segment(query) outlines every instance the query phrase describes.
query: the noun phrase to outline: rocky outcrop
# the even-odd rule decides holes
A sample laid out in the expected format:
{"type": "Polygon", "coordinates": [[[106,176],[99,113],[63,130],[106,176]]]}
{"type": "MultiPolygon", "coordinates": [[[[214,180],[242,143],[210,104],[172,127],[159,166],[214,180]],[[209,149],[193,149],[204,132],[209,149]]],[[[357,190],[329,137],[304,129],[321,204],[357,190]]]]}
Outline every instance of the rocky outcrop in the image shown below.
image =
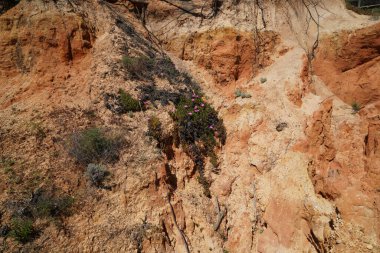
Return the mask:
{"type": "Polygon", "coordinates": [[[225,28],[205,32],[191,34],[170,40],[165,46],[168,51],[172,52],[181,59],[187,61],[192,61],[200,67],[208,71],[214,78],[215,82],[222,85],[247,82],[261,69],[272,63],[271,55],[280,40],[278,35],[274,32],[266,31],[255,36],[253,33],[243,32],[235,30],[231,28],[225,28]]]}
{"type": "MultiPolygon", "coordinates": [[[[379,208],[377,202],[377,191],[374,182],[378,180],[378,169],[372,166],[377,163],[378,159],[372,155],[367,156],[368,144],[368,139],[370,135],[373,142],[377,137],[373,136],[373,131],[376,127],[372,119],[368,121],[364,119],[357,124],[354,124],[348,120],[336,119],[333,122],[333,105],[332,100],[326,100],[308,122],[305,131],[307,138],[304,142],[296,145],[295,149],[309,154],[311,158],[308,168],[310,178],[313,182],[315,191],[325,198],[333,201],[336,205],[337,214],[344,220],[350,220],[351,229],[349,231],[341,230],[341,238],[351,238],[350,240],[357,241],[363,234],[359,231],[364,231],[365,239],[369,245],[378,244],[378,225],[377,218],[379,214],[379,208]],[[336,129],[332,127],[337,124],[336,129]]],[[[344,245],[337,245],[336,248],[344,251],[344,245]]]]}
{"type": "Polygon", "coordinates": [[[69,6],[60,1],[55,6],[53,2],[46,3],[41,1],[28,2],[23,1],[5,14],[0,16],[0,28],[1,32],[0,43],[0,77],[8,80],[5,84],[0,87],[0,93],[9,95],[0,99],[0,107],[4,109],[16,101],[19,101],[32,94],[36,95],[41,91],[45,91],[49,89],[54,89],[60,84],[66,81],[70,76],[69,72],[76,68],[85,57],[91,49],[96,37],[94,28],[88,18],[80,10],[80,6],[69,6]],[[30,80],[23,83],[22,92],[14,86],[22,78],[30,80]],[[77,11],[66,12],[71,9],[77,11]]]}
{"type": "Polygon", "coordinates": [[[353,31],[345,31],[341,33],[337,33],[331,36],[326,36],[321,42],[321,46],[319,47],[316,59],[313,63],[315,74],[319,76],[326,84],[329,89],[337,96],[348,104],[356,102],[363,106],[379,101],[380,95],[380,81],[377,75],[380,64],[380,24],[376,24],[370,27],[353,31]]]}
{"type": "Polygon", "coordinates": [[[59,9],[64,7],[52,8],[48,11],[41,13],[41,9],[48,8],[37,2],[34,4],[28,4],[22,3],[16,8],[9,11],[6,16],[0,16],[0,25],[2,33],[0,42],[1,50],[0,72],[2,77],[11,77],[19,73],[36,72],[40,75],[43,68],[49,69],[54,69],[62,65],[67,65],[71,62],[79,59],[90,50],[95,39],[94,28],[86,19],[76,13],[65,13],[59,9]],[[25,17],[22,13],[31,13],[30,17],[25,17]]]}

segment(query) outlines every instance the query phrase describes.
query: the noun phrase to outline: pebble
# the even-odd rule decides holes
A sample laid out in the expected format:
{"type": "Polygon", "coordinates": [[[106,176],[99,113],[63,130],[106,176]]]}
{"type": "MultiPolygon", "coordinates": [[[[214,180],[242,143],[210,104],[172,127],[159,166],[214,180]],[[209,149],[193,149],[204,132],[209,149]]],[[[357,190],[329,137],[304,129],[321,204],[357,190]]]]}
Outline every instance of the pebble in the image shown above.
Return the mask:
{"type": "Polygon", "coordinates": [[[367,247],[367,249],[372,250],[373,248],[374,247],[370,244],[368,244],[367,247]]]}

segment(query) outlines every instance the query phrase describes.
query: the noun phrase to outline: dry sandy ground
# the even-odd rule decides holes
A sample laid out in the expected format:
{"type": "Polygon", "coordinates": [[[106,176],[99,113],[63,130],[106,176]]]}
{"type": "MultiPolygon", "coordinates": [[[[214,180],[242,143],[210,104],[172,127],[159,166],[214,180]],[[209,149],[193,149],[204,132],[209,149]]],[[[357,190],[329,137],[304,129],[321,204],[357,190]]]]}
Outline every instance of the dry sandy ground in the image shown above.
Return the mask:
{"type": "MultiPolygon", "coordinates": [[[[158,51],[155,46],[146,46],[148,34],[133,14],[120,5],[109,6],[90,1],[86,6],[67,6],[58,1],[58,8],[52,4],[21,4],[0,17],[1,37],[0,84],[0,146],[3,155],[16,159],[15,172],[26,183],[38,178],[35,184],[15,184],[2,170],[1,200],[4,205],[11,199],[28,198],[36,188],[52,185],[76,197],[75,213],[62,219],[63,228],[42,219],[36,223],[45,229],[34,242],[22,246],[8,237],[0,250],[11,252],[23,248],[30,251],[113,252],[187,252],[182,234],[191,252],[379,252],[379,141],[379,116],[378,95],[367,101],[368,87],[378,92],[379,51],[375,46],[371,52],[362,51],[361,56],[372,55],[370,59],[350,73],[341,70],[355,57],[357,50],[378,44],[379,26],[367,17],[345,10],[342,1],[326,1],[317,9],[320,16],[319,35],[321,39],[312,65],[307,64],[317,33],[317,25],[307,25],[308,12],[295,0],[292,5],[265,3],[263,12],[245,0],[236,6],[227,2],[215,18],[202,20],[186,15],[179,17],[180,12],[170,5],[153,1],[148,8],[147,28],[161,40],[163,48],[181,70],[190,73],[202,88],[206,99],[218,110],[227,130],[227,143],[218,150],[219,164],[217,170],[207,161],[206,176],[211,183],[211,199],[206,197],[192,169],[193,163],[181,147],[174,147],[174,159],[168,159],[146,135],[148,117],[155,115],[162,119],[166,133],[172,132],[173,123],[169,115],[174,106],[162,106],[132,115],[117,116],[105,108],[102,97],[105,92],[116,92],[121,86],[136,97],[140,83],[125,77],[120,61],[123,55],[158,51]],[[114,186],[111,191],[93,188],[83,176],[83,168],[75,163],[67,154],[64,141],[72,132],[95,125],[120,130],[130,144],[122,152],[120,162],[108,165],[114,186]],[[39,143],[30,125],[33,121],[39,123],[48,135],[39,143]],[[353,113],[350,103],[354,98],[364,106],[359,113],[353,113]],[[115,20],[123,18],[137,31],[132,33],[115,20]],[[225,214],[219,227],[213,230],[221,210],[225,214]],[[237,90],[250,95],[246,98],[234,97],[237,90]],[[53,20],[45,30],[39,29],[45,20],[53,20]],[[22,22],[22,13],[36,13],[22,22]],[[360,90],[356,89],[358,75],[363,84],[360,90]],[[338,50],[342,45],[353,48],[349,51],[338,50]],[[72,36],[69,51],[66,33],[72,36]],[[33,29],[39,32],[32,37],[28,32],[33,29]],[[345,80],[344,89],[337,79],[345,80]],[[170,203],[176,217],[173,221],[170,203]],[[50,33],[54,28],[58,31],[57,35],[50,33]],[[168,191],[173,194],[167,201],[168,191]],[[17,38],[15,45],[9,42],[17,38]]],[[[155,84],[162,89],[179,90],[166,80],[157,79],[155,84]]],[[[0,225],[6,224],[12,210],[4,208],[0,225]]]]}

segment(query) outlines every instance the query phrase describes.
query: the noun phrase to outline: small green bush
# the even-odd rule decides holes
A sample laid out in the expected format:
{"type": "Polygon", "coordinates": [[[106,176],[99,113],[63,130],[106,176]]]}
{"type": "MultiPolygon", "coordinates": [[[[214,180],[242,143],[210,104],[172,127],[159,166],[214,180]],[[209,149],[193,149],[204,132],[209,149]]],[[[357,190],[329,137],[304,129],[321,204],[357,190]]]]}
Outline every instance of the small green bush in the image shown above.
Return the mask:
{"type": "Polygon", "coordinates": [[[211,198],[211,194],[210,187],[211,186],[207,179],[205,178],[203,174],[202,174],[197,178],[199,183],[202,185],[203,189],[203,194],[209,198],[211,198]]]}
{"type": "Polygon", "coordinates": [[[122,89],[119,89],[119,95],[118,99],[120,107],[120,113],[134,112],[142,110],[141,109],[141,108],[139,100],[133,98],[130,94],[126,92],[122,89]]]}
{"type": "Polygon", "coordinates": [[[184,75],[178,71],[175,65],[170,58],[166,57],[155,57],[151,58],[143,55],[141,56],[132,57],[128,56],[123,56],[122,61],[124,66],[128,72],[128,76],[134,79],[154,81],[154,77],[157,76],[161,78],[166,78],[171,84],[178,83],[181,77],[184,77],[184,75]]]}
{"type": "Polygon", "coordinates": [[[267,78],[263,77],[259,79],[261,80],[260,81],[262,84],[266,82],[267,80],[267,78]]]}
{"type": "Polygon", "coordinates": [[[70,196],[62,196],[56,197],[51,193],[45,189],[39,189],[33,193],[32,198],[27,208],[30,210],[34,218],[41,217],[56,217],[69,214],[70,207],[74,204],[74,198],[70,196]]]}
{"type": "Polygon", "coordinates": [[[159,119],[155,116],[152,116],[148,121],[148,135],[151,136],[158,141],[160,141],[162,136],[162,124],[159,119]]]}
{"type": "Polygon", "coordinates": [[[241,90],[237,89],[235,92],[235,97],[238,98],[236,97],[247,98],[251,98],[251,95],[247,93],[242,92],[241,90]]]}
{"type": "Polygon", "coordinates": [[[56,217],[69,214],[69,210],[71,206],[72,206],[74,202],[74,198],[73,198],[69,196],[64,196],[66,197],[56,198],[45,198],[40,200],[36,203],[33,205],[34,209],[35,216],[38,217],[56,217]]]}
{"type": "Polygon", "coordinates": [[[110,173],[107,171],[105,167],[99,164],[88,164],[86,173],[90,180],[91,180],[92,184],[96,186],[97,187],[101,187],[103,186],[103,182],[110,173]]]}
{"type": "Polygon", "coordinates": [[[47,136],[45,130],[40,122],[32,122],[31,125],[31,129],[34,136],[35,134],[35,137],[38,143],[41,143],[46,136],[47,136]]]}
{"type": "Polygon", "coordinates": [[[351,105],[352,109],[354,113],[358,113],[360,111],[361,107],[359,103],[355,102],[354,101],[351,105]]]}
{"type": "Polygon", "coordinates": [[[122,60],[123,64],[128,71],[132,78],[139,79],[149,78],[149,73],[154,69],[155,63],[154,59],[145,56],[131,57],[127,56],[123,56],[122,60]]]}
{"type": "Polygon", "coordinates": [[[226,136],[225,128],[224,128],[223,123],[218,117],[217,113],[209,104],[205,102],[198,95],[194,95],[191,99],[183,97],[177,106],[175,111],[174,118],[177,123],[181,142],[191,144],[198,142],[202,143],[206,152],[212,151],[216,144],[216,136],[224,144],[226,136]]]}
{"type": "Polygon", "coordinates": [[[214,153],[216,152],[210,152],[208,156],[210,157],[210,163],[214,166],[212,167],[217,168],[219,164],[218,158],[216,154],[214,153]]]}
{"type": "Polygon", "coordinates": [[[11,224],[11,229],[10,236],[12,237],[19,242],[24,243],[31,241],[34,237],[36,233],[36,232],[33,226],[33,222],[31,220],[22,218],[13,218],[11,224]]]}
{"type": "Polygon", "coordinates": [[[7,173],[11,168],[11,167],[15,165],[15,161],[12,158],[4,156],[1,156],[0,159],[0,166],[3,167],[4,171],[7,173]]]}
{"type": "Polygon", "coordinates": [[[103,130],[98,128],[90,128],[77,133],[74,133],[72,137],[69,144],[70,148],[69,153],[75,158],[77,162],[86,165],[90,163],[103,161],[106,162],[113,162],[117,160],[119,156],[119,151],[123,143],[123,139],[118,134],[117,136],[107,133],[103,130]]]}

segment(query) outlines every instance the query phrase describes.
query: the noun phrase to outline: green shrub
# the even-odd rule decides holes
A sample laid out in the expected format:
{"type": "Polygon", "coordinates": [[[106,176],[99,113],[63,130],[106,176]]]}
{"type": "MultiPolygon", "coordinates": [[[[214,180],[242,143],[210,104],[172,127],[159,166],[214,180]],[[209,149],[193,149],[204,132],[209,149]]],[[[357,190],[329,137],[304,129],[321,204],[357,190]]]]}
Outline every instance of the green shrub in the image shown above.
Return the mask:
{"type": "Polygon", "coordinates": [[[7,174],[11,169],[11,167],[15,165],[15,161],[12,158],[4,156],[1,156],[0,159],[0,166],[3,167],[4,170],[7,174]]]}
{"type": "Polygon", "coordinates": [[[70,196],[63,196],[55,197],[47,191],[42,189],[40,189],[34,192],[31,200],[27,208],[30,209],[34,218],[41,217],[56,217],[69,214],[69,210],[71,206],[72,206],[74,202],[74,198],[70,196]]]}
{"type": "Polygon", "coordinates": [[[203,189],[203,194],[208,197],[211,198],[210,184],[206,179],[202,173],[198,178],[197,177],[199,183],[202,185],[203,189]]]}
{"type": "Polygon", "coordinates": [[[37,122],[32,122],[31,124],[31,128],[32,132],[36,139],[38,143],[41,143],[46,136],[47,136],[45,130],[42,126],[41,123],[37,122]]]}
{"type": "Polygon", "coordinates": [[[73,198],[69,196],[64,196],[66,197],[56,198],[47,198],[39,200],[38,202],[34,204],[35,212],[35,216],[38,217],[56,217],[69,214],[69,210],[72,205],[74,202],[74,198],[73,198]]]}
{"type": "Polygon", "coordinates": [[[210,152],[208,156],[210,157],[210,163],[216,168],[218,167],[219,163],[217,155],[216,156],[215,152],[210,152]]]}
{"type": "Polygon", "coordinates": [[[355,102],[354,101],[351,105],[353,112],[356,113],[360,111],[361,107],[359,103],[355,102]]]}
{"type": "Polygon", "coordinates": [[[153,69],[155,65],[155,60],[145,56],[131,57],[127,56],[123,56],[122,60],[123,64],[128,71],[132,78],[138,79],[149,78],[149,74],[153,69]]]}
{"type": "Polygon", "coordinates": [[[94,185],[97,187],[101,187],[103,186],[103,182],[110,173],[107,171],[105,167],[99,164],[88,164],[86,172],[87,175],[91,181],[93,185],[94,185]]]}
{"type": "Polygon", "coordinates": [[[237,89],[235,92],[235,97],[238,98],[236,97],[246,98],[250,98],[251,96],[250,94],[242,92],[241,90],[237,89]]]}
{"type": "Polygon", "coordinates": [[[19,242],[24,243],[31,241],[35,236],[36,232],[33,226],[33,222],[31,220],[22,218],[15,218],[13,219],[12,219],[10,236],[12,237],[19,242]]]}
{"type": "Polygon", "coordinates": [[[191,98],[182,97],[180,101],[176,106],[176,110],[172,116],[176,123],[176,128],[178,132],[180,143],[182,143],[186,152],[192,159],[195,165],[195,167],[199,172],[199,181],[202,185],[204,189],[204,194],[209,197],[211,197],[209,188],[210,186],[204,175],[204,158],[211,155],[211,160],[214,164],[218,163],[214,156],[215,155],[214,150],[218,140],[223,144],[225,144],[226,136],[226,132],[222,120],[218,118],[217,112],[207,103],[200,98],[199,96],[194,94],[191,98]]]}
{"type": "Polygon", "coordinates": [[[132,57],[128,56],[123,56],[122,61],[124,66],[127,70],[130,77],[134,79],[143,80],[148,80],[153,81],[156,75],[162,78],[167,78],[168,81],[173,84],[178,82],[181,76],[184,76],[177,69],[173,62],[172,62],[170,58],[166,57],[158,58],[151,58],[143,55],[141,56],[132,57]]]}
{"type": "Polygon", "coordinates": [[[224,128],[223,123],[218,117],[217,113],[210,105],[205,102],[198,95],[194,95],[191,99],[183,97],[177,106],[174,114],[174,118],[177,123],[180,138],[182,143],[193,144],[200,141],[206,152],[212,151],[216,144],[216,136],[224,144],[226,136],[225,128],[224,128]]]}
{"type": "Polygon", "coordinates": [[[120,113],[134,112],[142,110],[141,109],[141,108],[139,100],[133,98],[130,94],[126,92],[122,89],[119,89],[119,95],[118,99],[120,107],[120,113]]]}
{"type": "Polygon", "coordinates": [[[120,135],[116,136],[106,132],[98,128],[90,128],[77,133],[74,133],[71,139],[69,144],[70,148],[69,153],[75,158],[77,162],[86,165],[90,163],[103,161],[106,162],[113,162],[117,160],[119,156],[119,151],[123,143],[123,140],[120,135]]]}
{"type": "Polygon", "coordinates": [[[261,80],[260,81],[262,84],[266,82],[267,80],[267,78],[263,77],[259,79],[261,80]]]}
{"type": "Polygon", "coordinates": [[[162,136],[162,124],[159,119],[155,116],[152,116],[148,121],[148,135],[151,136],[158,141],[160,141],[162,136]]]}

